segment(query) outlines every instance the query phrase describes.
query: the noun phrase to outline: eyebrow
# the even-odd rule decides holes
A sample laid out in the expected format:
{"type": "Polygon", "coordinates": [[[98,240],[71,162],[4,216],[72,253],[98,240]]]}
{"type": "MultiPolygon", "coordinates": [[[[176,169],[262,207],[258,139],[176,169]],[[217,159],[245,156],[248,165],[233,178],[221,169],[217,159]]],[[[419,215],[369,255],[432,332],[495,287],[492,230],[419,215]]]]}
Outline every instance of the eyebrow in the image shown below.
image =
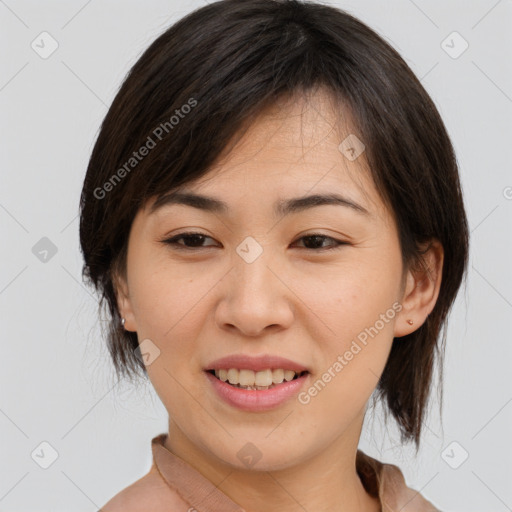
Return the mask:
{"type": "MultiPolygon", "coordinates": [[[[325,205],[335,205],[347,207],[363,215],[372,216],[367,209],[352,200],[337,194],[331,193],[329,194],[317,194],[282,200],[278,200],[274,205],[274,214],[277,216],[284,216],[293,213],[297,213],[315,207],[325,205]]],[[[202,195],[190,192],[182,192],[176,191],[161,196],[155,201],[150,209],[151,215],[165,206],[176,204],[188,206],[209,212],[221,214],[229,214],[231,210],[227,204],[219,199],[209,196],[202,195]]]]}

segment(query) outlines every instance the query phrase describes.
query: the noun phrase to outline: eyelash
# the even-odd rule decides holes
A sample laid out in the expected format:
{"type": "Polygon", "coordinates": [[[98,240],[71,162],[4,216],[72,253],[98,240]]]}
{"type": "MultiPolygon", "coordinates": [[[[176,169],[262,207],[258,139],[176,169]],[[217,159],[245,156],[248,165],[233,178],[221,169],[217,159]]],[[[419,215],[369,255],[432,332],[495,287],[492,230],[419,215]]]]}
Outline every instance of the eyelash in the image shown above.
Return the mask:
{"type": "MultiPolygon", "coordinates": [[[[178,244],[177,241],[181,239],[185,239],[197,236],[203,237],[203,240],[207,238],[213,239],[212,238],[199,232],[186,232],[171,238],[162,240],[162,243],[171,246],[177,250],[192,251],[198,249],[205,249],[212,246],[202,247],[188,247],[182,244],[178,244]]],[[[316,237],[321,238],[335,242],[337,244],[330,247],[322,247],[314,249],[306,248],[309,251],[321,252],[330,251],[338,248],[343,245],[348,245],[348,243],[328,236],[316,233],[311,233],[300,238],[297,240],[307,239],[316,237]]]]}

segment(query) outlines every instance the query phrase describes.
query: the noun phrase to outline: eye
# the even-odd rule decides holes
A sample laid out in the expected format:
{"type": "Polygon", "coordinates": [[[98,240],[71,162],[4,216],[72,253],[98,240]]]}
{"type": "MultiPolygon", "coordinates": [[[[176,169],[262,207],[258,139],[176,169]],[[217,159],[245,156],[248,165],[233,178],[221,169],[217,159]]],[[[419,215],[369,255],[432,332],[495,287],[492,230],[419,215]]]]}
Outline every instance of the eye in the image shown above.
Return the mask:
{"type": "MultiPolygon", "coordinates": [[[[203,248],[212,247],[212,245],[206,246],[202,245],[205,239],[214,239],[199,232],[186,232],[188,233],[183,233],[169,239],[162,240],[162,243],[172,246],[178,250],[191,250],[203,248]],[[181,239],[184,243],[178,243],[181,239]]],[[[313,233],[300,238],[297,240],[304,240],[307,251],[308,250],[319,252],[319,250],[323,251],[335,249],[342,245],[348,245],[348,243],[328,236],[316,233],[313,233]],[[323,242],[330,241],[332,242],[330,246],[323,246],[323,242]]]]}
{"type": "Polygon", "coordinates": [[[304,245],[311,245],[314,247],[306,247],[306,249],[311,250],[316,250],[318,253],[318,249],[325,250],[330,250],[335,249],[342,245],[347,245],[347,242],[341,241],[325,235],[313,233],[302,237],[297,240],[304,240],[309,242],[304,245]],[[328,240],[332,242],[331,246],[322,246],[323,242],[328,240]]]}
{"type": "Polygon", "coordinates": [[[208,238],[213,239],[208,236],[198,232],[190,232],[186,233],[183,233],[171,238],[161,241],[165,244],[170,245],[178,249],[185,249],[206,248],[207,247],[201,245],[204,240],[208,238]],[[178,243],[179,239],[189,243],[190,245],[178,243]]]}

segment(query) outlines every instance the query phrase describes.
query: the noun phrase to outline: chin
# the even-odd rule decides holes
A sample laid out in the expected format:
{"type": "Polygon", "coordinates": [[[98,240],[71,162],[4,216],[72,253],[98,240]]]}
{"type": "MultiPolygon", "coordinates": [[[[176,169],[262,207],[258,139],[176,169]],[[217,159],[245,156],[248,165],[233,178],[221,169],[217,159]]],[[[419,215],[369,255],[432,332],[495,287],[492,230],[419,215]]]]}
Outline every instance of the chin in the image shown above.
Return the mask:
{"type": "Polygon", "coordinates": [[[297,445],[302,447],[300,442],[293,442],[288,438],[289,443],[284,443],[275,433],[269,436],[269,431],[267,430],[259,436],[245,436],[233,439],[220,451],[218,450],[219,446],[213,447],[212,452],[223,462],[234,469],[241,471],[245,470],[250,471],[277,471],[286,469],[294,466],[302,462],[307,458],[307,454],[303,451],[297,452],[297,445]]]}

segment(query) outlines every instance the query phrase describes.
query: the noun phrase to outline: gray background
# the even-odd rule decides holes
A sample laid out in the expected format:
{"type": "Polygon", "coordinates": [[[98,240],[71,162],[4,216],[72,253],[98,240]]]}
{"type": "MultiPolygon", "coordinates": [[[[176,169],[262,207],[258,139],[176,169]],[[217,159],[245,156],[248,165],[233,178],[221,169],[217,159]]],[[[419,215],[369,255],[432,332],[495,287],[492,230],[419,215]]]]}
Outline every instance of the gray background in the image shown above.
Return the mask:
{"type": "MultiPolygon", "coordinates": [[[[0,1],[0,157],[0,306],[3,352],[0,361],[0,511],[94,511],[125,486],[147,473],[151,463],[150,438],[166,429],[167,413],[149,384],[136,389],[125,383],[116,383],[100,331],[96,298],[81,282],[81,258],[78,246],[78,201],[87,161],[101,122],[126,72],[150,43],[173,22],[203,2],[199,1],[0,1]],[[60,45],[53,54],[44,60],[30,45],[46,30],[60,45]],[[51,462],[52,448],[59,456],[46,470],[40,466],[51,462]]],[[[468,284],[459,293],[448,332],[442,427],[436,401],[428,419],[422,449],[416,459],[411,448],[400,449],[396,429],[385,430],[380,410],[365,425],[360,446],[366,453],[401,467],[407,482],[444,511],[512,511],[512,450],[510,439],[512,421],[511,346],[512,280],[512,213],[511,134],[512,90],[511,53],[512,4],[510,0],[449,1],[338,1],[329,3],[347,9],[386,38],[409,63],[437,104],[457,150],[472,237],[468,284]],[[457,31],[470,46],[458,58],[463,42],[451,33],[457,31]]]]}

